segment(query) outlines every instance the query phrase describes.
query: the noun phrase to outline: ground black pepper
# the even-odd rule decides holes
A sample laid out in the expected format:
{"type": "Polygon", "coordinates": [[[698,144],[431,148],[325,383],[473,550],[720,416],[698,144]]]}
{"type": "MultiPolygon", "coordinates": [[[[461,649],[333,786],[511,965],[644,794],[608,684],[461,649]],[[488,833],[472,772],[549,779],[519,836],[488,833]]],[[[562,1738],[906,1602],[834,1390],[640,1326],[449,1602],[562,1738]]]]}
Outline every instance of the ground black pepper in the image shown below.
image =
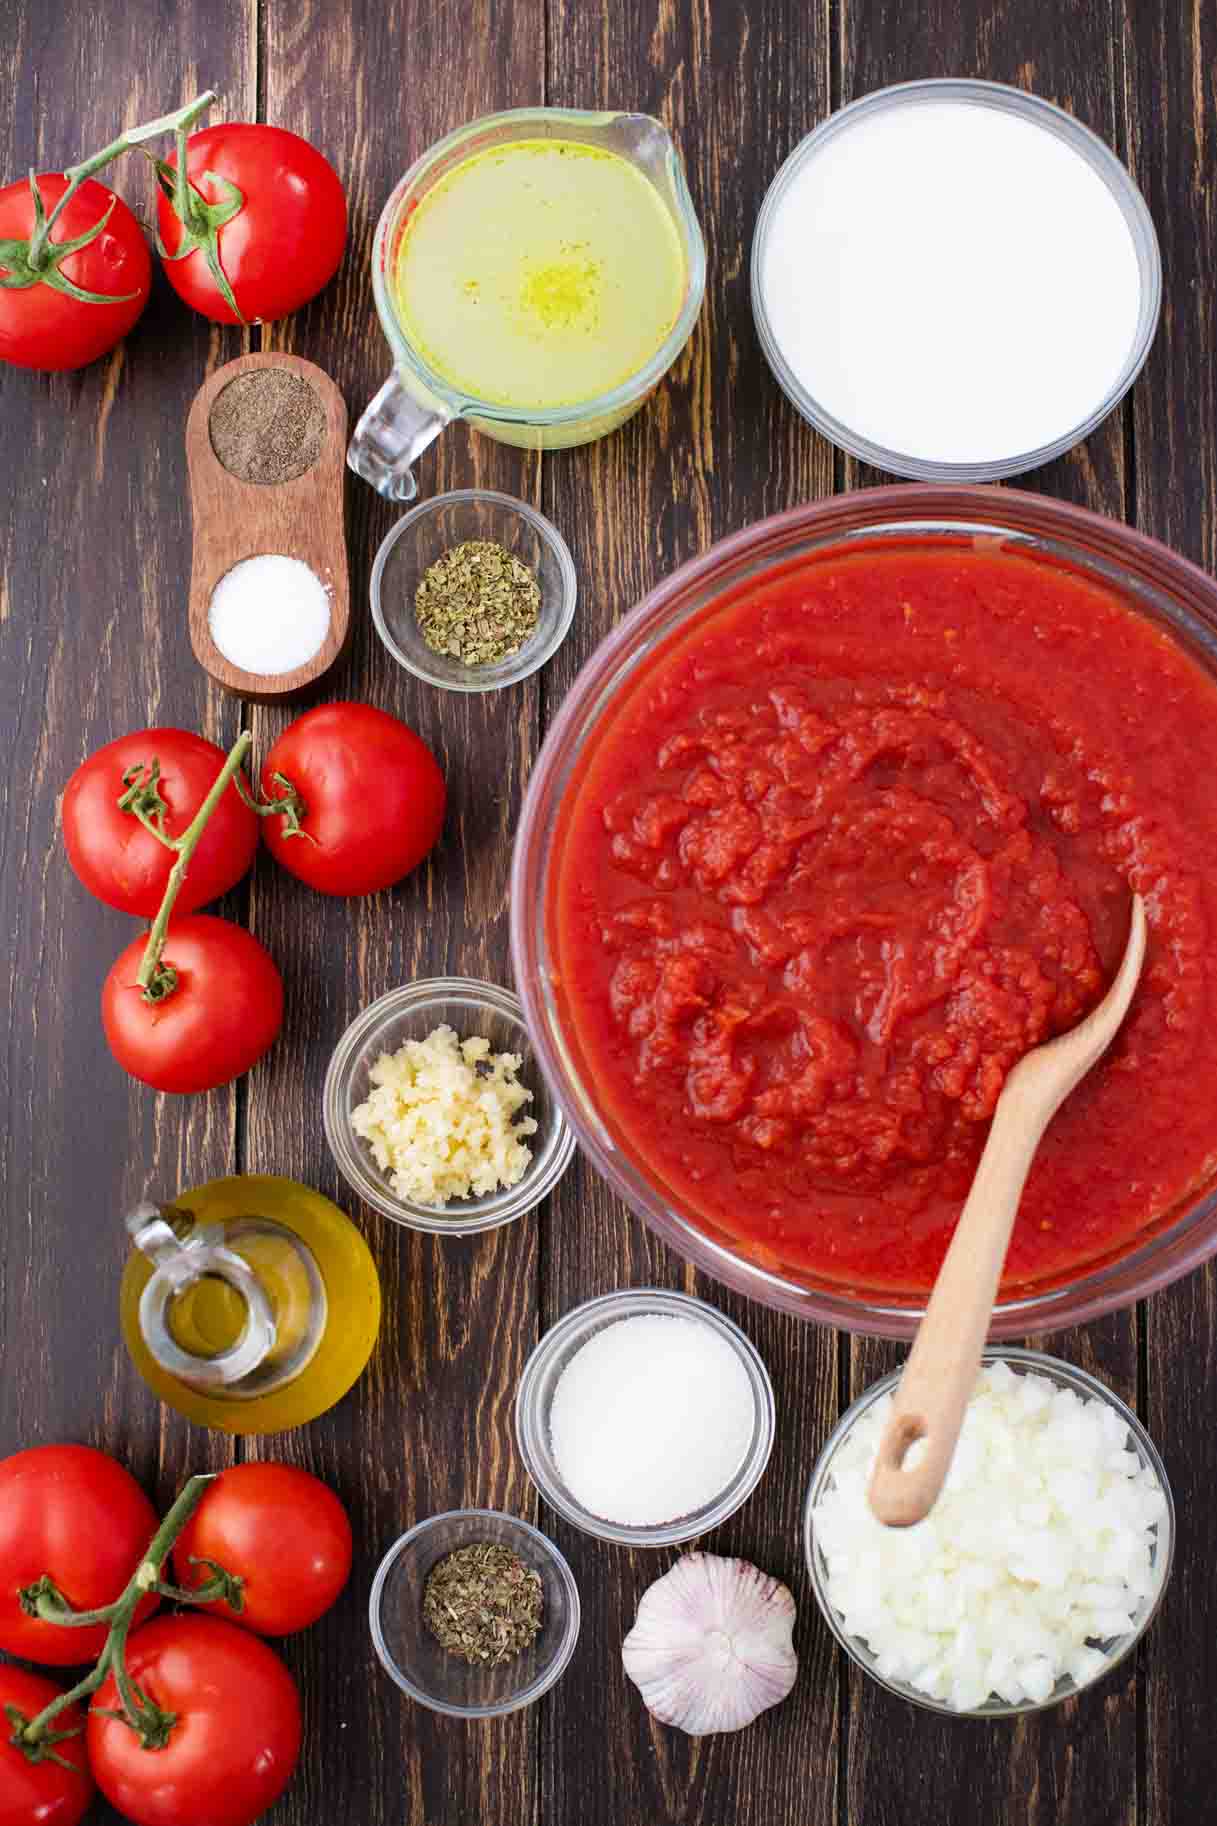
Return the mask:
{"type": "Polygon", "coordinates": [[[326,414],[314,388],[301,376],[283,367],[254,368],[234,378],[214,399],[209,418],[209,436],[214,453],[224,468],[245,482],[271,486],[297,478],[312,467],[320,454],[326,431],[326,414]]]}

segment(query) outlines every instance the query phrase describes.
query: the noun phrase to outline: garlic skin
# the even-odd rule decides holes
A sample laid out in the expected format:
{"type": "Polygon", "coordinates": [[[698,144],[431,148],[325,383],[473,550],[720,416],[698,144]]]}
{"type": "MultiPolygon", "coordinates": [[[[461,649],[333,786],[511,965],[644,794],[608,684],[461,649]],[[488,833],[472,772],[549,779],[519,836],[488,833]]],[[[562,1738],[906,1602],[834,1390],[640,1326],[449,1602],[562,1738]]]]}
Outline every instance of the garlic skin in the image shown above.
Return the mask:
{"type": "Polygon", "coordinates": [[[642,1595],[634,1626],[622,1645],[623,1666],[653,1716],[694,1736],[739,1730],[786,1697],[796,1680],[798,1664],[791,1642],[797,1607],[788,1588],[743,1560],[696,1552],[684,1556],[642,1595]]]}

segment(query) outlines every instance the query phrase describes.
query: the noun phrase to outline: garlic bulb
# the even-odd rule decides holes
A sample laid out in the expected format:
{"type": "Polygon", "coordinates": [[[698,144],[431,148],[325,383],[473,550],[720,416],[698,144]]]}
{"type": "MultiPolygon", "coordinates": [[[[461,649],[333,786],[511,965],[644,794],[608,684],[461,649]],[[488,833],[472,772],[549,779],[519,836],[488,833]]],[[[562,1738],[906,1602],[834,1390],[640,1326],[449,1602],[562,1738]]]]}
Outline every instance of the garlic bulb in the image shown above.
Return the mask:
{"type": "Polygon", "coordinates": [[[696,1736],[739,1729],[787,1696],[794,1683],[798,1665],[791,1641],[796,1612],[790,1590],[743,1560],[696,1552],[684,1556],[643,1594],[633,1628],[623,1643],[622,1656],[626,1672],[638,1687],[646,1707],[656,1718],[696,1736]]]}

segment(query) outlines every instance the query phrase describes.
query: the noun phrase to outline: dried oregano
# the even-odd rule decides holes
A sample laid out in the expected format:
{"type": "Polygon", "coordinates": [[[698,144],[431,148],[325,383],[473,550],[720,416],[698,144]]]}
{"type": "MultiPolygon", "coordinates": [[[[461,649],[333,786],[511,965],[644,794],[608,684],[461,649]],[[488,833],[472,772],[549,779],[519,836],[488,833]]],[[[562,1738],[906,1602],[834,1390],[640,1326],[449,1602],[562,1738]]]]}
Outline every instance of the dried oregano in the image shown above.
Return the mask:
{"type": "Polygon", "coordinates": [[[541,594],[535,574],[521,560],[495,541],[477,540],[463,542],[432,563],[421,579],[415,592],[415,613],[422,639],[435,652],[472,667],[496,663],[516,652],[538,624],[541,594]]]}
{"type": "Polygon", "coordinates": [[[436,1564],[425,1581],[423,1597],[423,1622],[442,1647],[473,1665],[494,1666],[512,1659],[533,1643],[542,1622],[542,1589],[540,1576],[507,1547],[483,1541],[454,1550],[436,1564]]]}

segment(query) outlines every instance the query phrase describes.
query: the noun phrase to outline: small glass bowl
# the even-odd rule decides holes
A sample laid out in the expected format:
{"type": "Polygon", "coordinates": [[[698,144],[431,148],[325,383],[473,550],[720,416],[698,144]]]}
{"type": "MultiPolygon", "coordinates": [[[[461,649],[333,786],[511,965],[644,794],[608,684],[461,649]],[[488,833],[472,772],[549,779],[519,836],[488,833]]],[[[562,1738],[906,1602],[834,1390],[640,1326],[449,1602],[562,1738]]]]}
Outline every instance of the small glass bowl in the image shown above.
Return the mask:
{"type": "Polygon", "coordinates": [[[524,1368],[516,1401],[516,1435],[527,1472],[545,1500],[566,1520],[593,1537],[627,1546],[660,1547],[688,1541],[723,1522],[745,1502],[763,1475],[774,1443],[775,1409],[773,1389],[766,1366],[747,1336],[715,1308],[687,1295],[652,1288],[619,1291],[592,1299],[570,1311],[541,1338],[524,1368]],[[745,1369],[754,1399],[753,1432],[744,1459],[727,1485],[710,1503],[689,1514],[655,1526],[619,1525],[586,1509],[563,1482],[551,1445],[550,1418],[556,1385],[568,1362],[595,1333],[620,1320],[649,1315],[702,1320],[730,1345],[745,1369]]]}
{"type": "Polygon", "coordinates": [[[472,693],[492,691],[516,683],[540,668],[554,653],[571,627],[577,598],[576,572],[569,548],[550,521],[522,501],[498,492],[470,488],[443,494],[414,506],[388,533],[376,554],[370,584],[372,614],[380,639],[398,663],[424,681],[444,689],[472,693]],[[428,567],[450,549],[472,539],[497,542],[518,557],[534,572],[542,594],[537,625],[518,650],[498,663],[472,666],[433,651],[423,640],[414,611],[415,590],[428,567]]]}
{"type": "Polygon", "coordinates": [[[389,992],[362,1012],[344,1032],[330,1061],[323,1092],[323,1115],[326,1137],[343,1178],[364,1201],[398,1224],[439,1234],[474,1234],[506,1224],[535,1207],[554,1188],[574,1154],[575,1137],[538,1066],[519,1000],[510,990],[473,979],[450,977],[424,980],[389,992]],[[533,1156],[521,1180],[510,1189],[450,1202],[444,1209],[401,1198],[377,1164],[368,1145],[354,1131],[350,1117],[371,1089],[370,1069],[383,1053],[393,1054],[408,1039],[420,1040],[445,1023],[462,1039],[485,1036],[493,1051],[521,1054],[520,1079],[534,1095],[524,1111],[538,1122],[538,1130],[527,1139],[533,1156]]]}
{"type": "Polygon", "coordinates": [[[375,1652],[386,1672],[409,1697],[439,1713],[471,1719],[499,1716],[531,1704],[557,1682],[572,1657],[580,1629],[580,1601],[575,1581],[565,1558],[549,1540],[528,1523],[495,1510],[469,1509],[441,1513],[416,1525],[396,1541],[379,1565],[370,1596],[369,1619],[375,1652]],[[542,1624],[534,1643],[509,1662],[491,1668],[472,1666],[439,1645],[423,1622],[422,1601],[426,1579],[438,1561],[461,1547],[488,1542],[507,1547],[541,1576],[543,1597],[542,1624]]]}
{"type": "Polygon", "coordinates": [[[1158,1584],[1129,1634],[1098,1645],[1109,1659],[1091,1679],[1080,1686],[1070,1677],[1062,1677],[1046,1700],[1011,1703],[995,1698],[974,1709],[958,1710],[909,1684],[878,1673],[874,1656],[863,1639],[847,1634],[828,1597],[826,1565],[814,1537],[813,1510],[831,1481],[835,1456],[859,1418],[898,1383],[902,1370],[895,1371],[868,1388],[846,1411],[824,1445],[812,1473],[804,1509],[804,1552],[814,1593],[825,1622],[851,1659],[886,1690],[924,1709],[957,1718],[1007,1718],[1048,1709],[1104,1679],[1133,1650],[1159,1609],[1172,1566],[1176,1534],[1176,1519],[1173,1498],[1163,1462],[1147,1431],[1133,1411],[1101,1382],[1083,1370],[1040,1352],[1013,1347],[987,1348],[981,1360],[986,1364],[1002,1360],[1021,1373],[1033,1372],[1085,1398],[1096,1397],[1117,1413],[1128,1429],[1129,1443],[1143,1466],[1150,1466],[1165,1496],[1166,1510],[1157,1527],[1157,1540],[1151,1556],[1158,1584]]]}

